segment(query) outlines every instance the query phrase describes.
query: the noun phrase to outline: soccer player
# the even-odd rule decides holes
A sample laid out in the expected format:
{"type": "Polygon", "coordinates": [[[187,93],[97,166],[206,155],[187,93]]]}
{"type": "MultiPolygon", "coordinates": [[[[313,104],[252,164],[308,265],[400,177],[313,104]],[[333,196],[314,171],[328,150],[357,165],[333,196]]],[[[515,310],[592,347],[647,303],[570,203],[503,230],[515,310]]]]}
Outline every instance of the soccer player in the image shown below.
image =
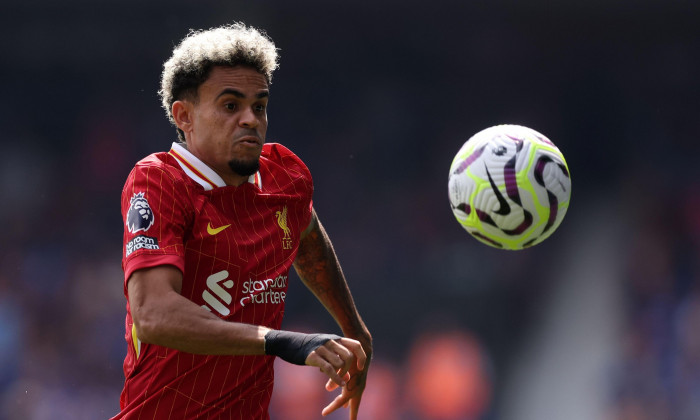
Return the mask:
{"type": "Polygon", "coordinates": [[[342,388],[341,393],[321,412],[325,415],[342,406],[349,406],[349,417],[356,420],[372,352],[371,336],[357,311],[332,245],[312,206],[313,183],[307,167],[295,154],[280,144],[265,144],[270,81],[277,66],[277,49],[263,32],[238,23],[204,31],[191,31],[174,50],[163,69],[160,94],[168,117],[176,127],[179,139],[168,152],[155,153],[137,163],[126,181],[122,195],[122,212],[125,224],[123,256],[127,353],[124,364],[125,382],[120,401],[121,411],[114,419],[269,419],[268,408],[273,386],[273,362],[276,355],[291,363],[317,367],[328,376],[327,390],[342,388]],[[291,266],[340,326],[345,337],[329,334],[307,334],[280,330],[287,290],[289,270],[291,266]]]}

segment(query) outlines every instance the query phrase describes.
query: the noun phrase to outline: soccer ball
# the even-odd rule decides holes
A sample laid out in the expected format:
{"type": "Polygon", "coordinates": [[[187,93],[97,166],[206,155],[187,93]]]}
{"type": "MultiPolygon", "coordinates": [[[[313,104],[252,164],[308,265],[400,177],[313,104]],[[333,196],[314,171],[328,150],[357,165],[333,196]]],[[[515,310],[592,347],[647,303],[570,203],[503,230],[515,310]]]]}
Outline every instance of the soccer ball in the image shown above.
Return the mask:
{"type": "Polygon", "coordinates": [[[485,244],[502,249],[517,250],[533,246],[543,241],[555,231],[563,220],[569,205],[571,190],[570,174],[564,157],[557,147],[546,137],[533,129],[516,125],[499,125],[479,131],[463,145],[456,155],[450,168],[448,186],[450,204],[457,221],[474,237],[485,244]]]}

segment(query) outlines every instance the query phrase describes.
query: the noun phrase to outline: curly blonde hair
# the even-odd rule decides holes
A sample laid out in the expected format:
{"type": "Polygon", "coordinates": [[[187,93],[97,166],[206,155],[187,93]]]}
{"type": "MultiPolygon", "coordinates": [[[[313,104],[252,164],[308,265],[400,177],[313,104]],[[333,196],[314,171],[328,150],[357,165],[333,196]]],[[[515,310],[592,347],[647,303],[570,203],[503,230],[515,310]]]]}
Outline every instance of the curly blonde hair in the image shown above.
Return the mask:
{"type": "MultiPolygon", "coordinates": [[[[198,87],[208,79],[211,69],[215,66],[226,66],[231,67],[241,65],[252,67],[264,76],[270,84],[274,70],[278,68],[278,56],[277,49],[271,39],[262,31],[239,22],[205,30],[191,30],[188,34],[173,51],[172,55],[164,64],[161,79],[161,87],[158,93],[169,120],[175,124],[171,109],[173,102],[186,98],[196,101],[198,87]]],[[[183,133],[178,129],[180,140],[184,141],[183,133]]]]}

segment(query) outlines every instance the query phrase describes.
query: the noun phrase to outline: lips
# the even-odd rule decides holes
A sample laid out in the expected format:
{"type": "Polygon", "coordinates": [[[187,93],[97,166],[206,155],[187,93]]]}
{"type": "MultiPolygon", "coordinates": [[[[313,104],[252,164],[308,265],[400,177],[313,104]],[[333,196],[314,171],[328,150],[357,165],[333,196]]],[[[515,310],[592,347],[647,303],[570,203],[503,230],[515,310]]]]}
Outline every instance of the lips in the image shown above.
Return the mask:
{"type": "Polygon", "coordinates": [[[261,139],[259,137],[251,135],[247,135],[241,137],[236,140],[236,142],[251,144],[260,145],[263,143],[261,139]]]}
{"type": "Polygon", "coordinates": [[[243,136],[234,142],[245,146],[254,147],[261,147],[263,143],[261,139],[255,136],[243,136]]]}

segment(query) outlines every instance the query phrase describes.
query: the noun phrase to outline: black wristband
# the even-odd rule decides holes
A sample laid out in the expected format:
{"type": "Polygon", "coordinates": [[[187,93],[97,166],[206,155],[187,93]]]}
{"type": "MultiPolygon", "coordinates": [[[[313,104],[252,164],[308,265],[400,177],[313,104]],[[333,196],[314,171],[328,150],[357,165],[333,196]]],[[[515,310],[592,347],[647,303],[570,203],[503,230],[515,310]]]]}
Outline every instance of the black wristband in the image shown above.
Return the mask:
{"type": "Polygon", "coordinates": [[[332,334],[307,334],[295,332],[276,330],[270,330],[265,336],[265,354],[277,356],[290,363],[298,365],[305,365],[306,359],[310,353],[330,340],[337,340],[342,337],[332,334]]]}

